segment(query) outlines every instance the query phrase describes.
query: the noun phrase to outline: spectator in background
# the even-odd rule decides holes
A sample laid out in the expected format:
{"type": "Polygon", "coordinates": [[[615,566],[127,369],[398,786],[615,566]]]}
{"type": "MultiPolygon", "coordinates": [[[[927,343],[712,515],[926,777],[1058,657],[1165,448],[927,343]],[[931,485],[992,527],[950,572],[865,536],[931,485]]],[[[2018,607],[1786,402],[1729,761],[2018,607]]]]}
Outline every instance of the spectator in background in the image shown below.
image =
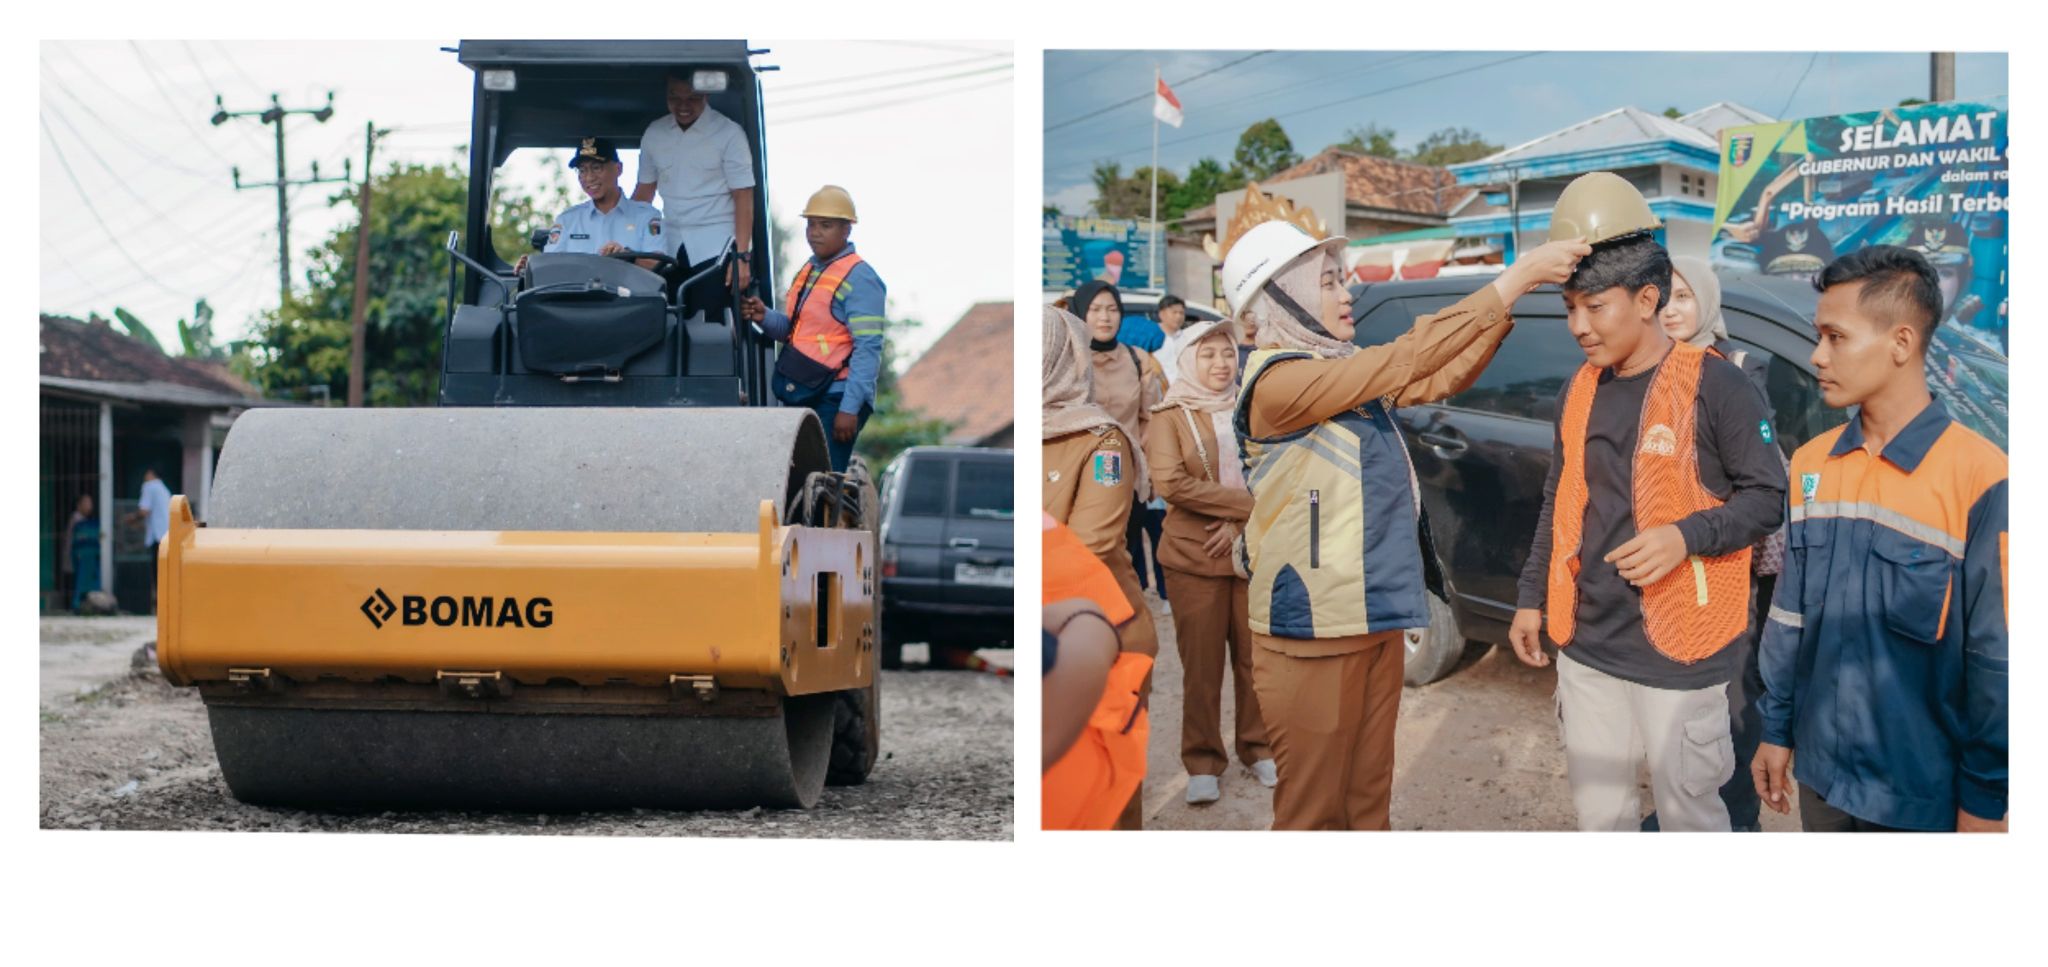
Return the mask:
{"type": "MultiPolygon", "coordinates": [[[[1140,452],[1112,415],[1094,401],[1091,381],[1095,370],[1086,352],[1089,335],[1078,318],[1050,305],[1043,311],[1042,374],[1042,510],[1067,529],[1112,574],[1132,617],[1119,628],[1122,652],[1150,658],[1158,649],[1156,633],[1124,541],[1134,485],[1143,474],[1140,452]]],[[[1132,794],[1117,828],[1141,828],[1140,795],[1132,794]]]]}
{"type": "Polygon", "coordinates": [[[1277,784],[1277,771],[1252,682],[1252,643],[1248,606],[1249,581],[1236,570],[1235,542],[1254,506],[1242,469],[1242,454],[1230,418],[1238,398],[1234,340],[1227,322],[1215,320],[1189,326],[1190,344],[1179,358],[1180,373],[1150,426],[1145,448],[1156,489],[1170,504],[1158,555],[1177,604],[1172,613],[1183,674],[1181,758],[1189,777],[1185,799],[1190,805],[1217,802],[1228,757],[1221,725],[1222,686],[1227,668],[1235,695],[1235,753],[1268,789],[1277,784]]]}
{"type": "Polygon", "coordinates": [[[150,613],[155,614],[159,563],[158,545],[168,534],[171,493],[159,477],[154,467],[144,469],[143,481],[137,510],[125,517],[127,523],[146,521],[145,541],[150,562],[150,613]]]}
{"type": "Polygon", "coordinates": [[[85,594],[100,589],[100,523],[95,515],[93,497],[81,493],[65,530],[61,558],[61,569],[69,579],[71,611],[77,611],[85,594]]]}
{"type": "MultiPolygon", "coordinates": [[[[1092,366],[1092,401],[1110,414],[1129,441],[1144,441],[1153,406],[1164,398],[1165,378],[1156,359],[1143,349],[1121,343],[1117,333],[1125,313],[1116,287],[1098,280],[1079,286],[1071,302],[1086,325],[1092,366]]],[[[1127,520],[1127,541],[1140,589],[1151,588],[1164,599],[1164,589],[1156,559],[1156,548],[1164,515],[1163,504],[1156,505],[1141,453],[1134,453],[1132,472],[1133,509],[1127,520]]]]}
{"type": "Polygon", "coordinates": [[[1157,323],[1164,334],[1163,344],[1155,351],[1155,356],[1160,365],[1169,387],[1177,378],[1176,359],[1184,346],[1185,322],[1187,317],[1185,303],[1180,297],[1168,294],[1161,297],[1156,311],[1157,323]]]}

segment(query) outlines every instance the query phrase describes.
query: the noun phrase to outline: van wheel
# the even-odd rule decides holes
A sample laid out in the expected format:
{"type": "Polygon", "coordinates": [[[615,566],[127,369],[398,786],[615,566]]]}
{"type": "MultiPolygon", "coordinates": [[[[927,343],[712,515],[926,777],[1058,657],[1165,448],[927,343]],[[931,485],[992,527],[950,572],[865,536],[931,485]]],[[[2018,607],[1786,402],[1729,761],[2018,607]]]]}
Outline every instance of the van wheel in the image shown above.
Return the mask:
{"type": "Polygon", "coordinates": [[[1427,628],[1407,629],[1402,637],[1405,648],[1404,681],[1408,686],[1422,686],[1441,680],[1457,667],[1468,652],[1468,643],[1458,627],[1454,613],[1449,604],[1432,593],[1425,593],[1431,623],[1427,628]]]}

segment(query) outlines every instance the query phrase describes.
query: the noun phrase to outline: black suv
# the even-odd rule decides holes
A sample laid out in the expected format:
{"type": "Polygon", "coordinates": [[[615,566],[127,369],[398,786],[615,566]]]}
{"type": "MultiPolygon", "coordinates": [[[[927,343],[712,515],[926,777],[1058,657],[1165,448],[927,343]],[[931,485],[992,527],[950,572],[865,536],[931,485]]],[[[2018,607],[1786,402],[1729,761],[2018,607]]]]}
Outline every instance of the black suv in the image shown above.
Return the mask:
{"type": "Polygon", "coordinates": [[[1007,644],[1011,638],[1014,584],[1014,519],[1013,450],[961,447],[912,447],[899,454],[884,477],[881,534],[882,668],[900,668],[902,647],[905,642],[928,642],[932,648],[981,648],[1007,644]]]}
{"type": "MultiPolygon", "coordinates": [[[[1411,685],[1427,684],[1449,674],[1465,656],[1494,643],[1505,647],[1517,597],[1518,578],[1532,542],[1551,459],[1557,396],[1585,358],[1565,326],[1565,309],[1557,287],[1544,286],[1516,302],[1516,327],[1472,388],[1441,403],[1404,408],[1396,414],[1409,446],[1428,521],[1431,626],[1407,635],[1406,680],[1411,685]]],[[[1816,338],[1811,321],[1818,294],[1803,280],[1754,275],[1725,274],[1723,311],[1732,341],[1754,358],[1767,359],[1766,394],[1775,413],[1777,440],[1786,453],[1847,419],[1849,412],[1825,407],[1809,360],[1816,338]]],[[[2006,446],[2006,362],[1942,328],[1927,358],[1930,382],[1954,417],[2002,447],[2006,446]]],[[[1355,343],[1364,346],[1386,343],[1410,328],[1416,318],[1443,310],[1493,280],[1492,274],[1361,285],[1354,288],[1355,343]]]]}

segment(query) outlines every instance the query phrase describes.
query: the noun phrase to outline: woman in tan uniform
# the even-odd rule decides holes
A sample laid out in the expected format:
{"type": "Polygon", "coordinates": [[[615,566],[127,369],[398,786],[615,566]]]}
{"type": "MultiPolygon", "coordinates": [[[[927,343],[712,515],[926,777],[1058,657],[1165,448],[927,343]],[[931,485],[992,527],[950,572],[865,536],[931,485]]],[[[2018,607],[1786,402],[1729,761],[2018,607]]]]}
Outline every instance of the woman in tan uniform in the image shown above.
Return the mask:
{"type": "Polygon", "coordinates": [[[1291,224],[1269,221],[1246,232],[1226,253],[1222,277],[1231,308],[1256,323],[1260,349],[1249,358],[1235,418],[1256,503],[1247,525],[1254,683],[1276,757],[1279,782],[1274,801],[1275,829],[1389,829],[1395,727],[1403,675],[1402,629],[1428,623],[1417,529],[1418,499],[1407,451],[1390,409],[1440,400],[1470,387],[1512,327],[1509,310],[1515,299],[1543,282],[1562,282],[1588,246],[1564,240],[1530,250],[1487,286],[1385,345],[1361,349],[1350,341],[1355,330],[1340,260],[1343,238],[1316,240],[1291,224]]]}
{"type": "Polygon", "coordinates": [[[1221,732],[1220,707],[1226,655],[1234,689],[1236,754],[1266,788],[1274,786],[1278,778],[1252,682],[1252,646],[1247,607],[1248,582],[1238,575],[1231,551],[1254,502],[1244,480],[1242,457],[1230,420],[1237,398],[1237,350],[1229,323],[1216,321],[1190,325],[1165,402],[1155,406],[1145,446],[1155,490],[1170,504],[1158,553],[1174,609],[1172,615],[1183,672],[1181,759],[1189,777],[1185,800],[1192,805],[1220,799],[1220,778],[1228,761],[1221,732]]]}
{"type": "MultiPolygon", "coordinates": [[[[1143,349],[1119,342],[1119,334],[1124,312],[1118,290],[1107,281],[1095,280],[1079,285],[1070,301],[1070,311],[1081,318],[1087,334],[1093,377],[1093,400],[1114,418],[1129,440],[1142,446],[1153,408],[1163,398],[1167,381],[1156,359],[1143,349]]],[[[1151,586],[1158,575],[1156,556],[1163,508],[1156,509],[1150,478],[1140,465],[1133,487],[1135,506],[1126,524],[1126,537],[1141,589],[1151,586]]],[[[1166,597],[1164,588],[1151,587],[1162,598],[1166,597]]]]}
{"type": "MultiPolygon", "coordinates": [[[[1157,654],[1156,632],[1137,581],[1125,540],[1125,528],[1133,503],[1132,489],[1140,472],[1140,455],[1117,421],[1092,399],[1088,338],[1078,318],[1050,305],[1043,310],[1042,399],[1043,510],[1068,527],[1110,569],[1135,615],[1120,631],[1122,650],[1150,656],[1157,654]]],[[[1140,828],[1142,790],[1134,794],[1117,828],[1140,828]]]]}

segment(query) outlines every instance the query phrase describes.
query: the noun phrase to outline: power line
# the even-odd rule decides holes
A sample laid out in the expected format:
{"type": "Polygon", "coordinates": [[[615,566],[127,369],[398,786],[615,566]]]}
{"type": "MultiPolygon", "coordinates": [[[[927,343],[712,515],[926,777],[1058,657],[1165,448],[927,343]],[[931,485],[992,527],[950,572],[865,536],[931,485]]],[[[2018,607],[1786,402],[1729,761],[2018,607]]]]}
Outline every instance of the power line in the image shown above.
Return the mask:
{"type": "MultiPolygon", "coordinates": [[[[1515,55],[1423,78],[1274,115],[1274,120],[1296,117],[1348,103],[1415,87],[1441,80],[1541,55],[1545,51],[1534,51],[1515,55]]],[[[1240,129],[1233,124],[1209,129],[1161,142],[1161,147],[1185,143],[1240,129]]],[[[1141,146],[1082,163],[1064,165],[1060,170],[1067,170],[1084,164],[1091,165],[1098,161],[1118,160],[1149,150],[1149,146],[1141,146]]]]}
{"type": "Polygon", "coordinates": [[[804,106],[819,102],[867,95],[905,87],[920,86],[993,73],[1013,70],[1013,64],[1006,63],[935,77],[911,79],[872,87],[839,91],[778,101],[776,106],[804,106]]]}
{"type": "Polygon", "coordinates": [[[1002,53],[1009,52],[1011,48],[994,49],[974,47],[962,45],[910,40],[862,39],[855,42],[868,44],[970,53],[1002,53]]]}
{"type": "MultiPolygon", "coordinates": [[[[127,184],[127,180],[113,169],[99,152],[91,150],[91,146],[63,114],[52,109],[49,113],[65,126],[93,159],[114,181],[117,186],[146,214],[155,219],[156,223],[169,227],[177,226],[179,221],[157,209],[127,184]]],[[[173,210],[188,205],[208,189],[204,186],[179,200],[173,210]]]]}
{"type": "Polygon", "coordinates": [[[882,77],[900,77],[904,74],[984,62],[996,58],[1010,59],[1011,55],[1002,53],[990,53],[984,55],[879,71],[785,84],[775,84],[772,89],[777,94],[796,90],[882,77]]]}
{"type": "MultiPolygon", "coordinates": [[[[1093,112],[1050,125],[1044,128],[1044,132],[1049,132],[1078,123],[1128,105],[1156,96],[1156,91],[1149,90],[1144,93],[1109,105],[1093,112]]],[[[1186,78],[1171,82],[1169,86],[1184,86],[1273,51],[1261,49],[1218,66],[1186,78]]]]}
{"type": "Polygon", "coordinates": [[[1810,56],[1806,66],[1793,86],[1777,116],[1784,117],[1797,93],[1817,61],[1820,54],[1816,51],[1810,56]]]}
{"type": "MultiPolygon", "coordinates": [[[[139,155],[165,169],[197,178],[212,179],[216,173],[186,166],[170,159],[130,136],[121,128],[105,119],[80,97],[57,75],[52,67],[45,62],[44,67],[50,85],[67,98],[95,122],[139,155]]],[[[54,104],[49,109],[54,110],[54,104]]]]}
{"type": "Polygon", "coordinates": [[[1082,80],[1110,67],[1119,65],[1120,61],[1115,58],[1105,58],[1103,63],[1080,74],[1064,77],[1059,85],[1060,89],[1064,89],[1082,80]]]}
{"type": "Polygon", "coordinates": [[[1009,83],[1009,78],[999,78],[991,81],[889,101],[877,103],[847,110],[828,111],[788,118],[779,118],[775,123],[784,125],[813,120],[843,118],[895,106],[931,100],[1009,83]]]}
{"type": "Polygon", "coordinates": [[[154,64],[136,41],[130,39],[129,45],[144,68],[147,77],[172,114],[199,145],[224,164],[234,165],[233,161],[214,149],[184,115],[184,109],[177,105],[158,76],[154,64]]]}
{"type": "Polygon", "coordinates": [[[71,167],[47,122],[39,118],[39,122],[46,138],[55,153],[60,166],[94,221],[107,236],[110,243],[124,257],[140,276],[152,282],[167,293],[179,294],[177,290],[159,280],[121,244],[119,237],[110,229],[96,208],[71,167]]]}

